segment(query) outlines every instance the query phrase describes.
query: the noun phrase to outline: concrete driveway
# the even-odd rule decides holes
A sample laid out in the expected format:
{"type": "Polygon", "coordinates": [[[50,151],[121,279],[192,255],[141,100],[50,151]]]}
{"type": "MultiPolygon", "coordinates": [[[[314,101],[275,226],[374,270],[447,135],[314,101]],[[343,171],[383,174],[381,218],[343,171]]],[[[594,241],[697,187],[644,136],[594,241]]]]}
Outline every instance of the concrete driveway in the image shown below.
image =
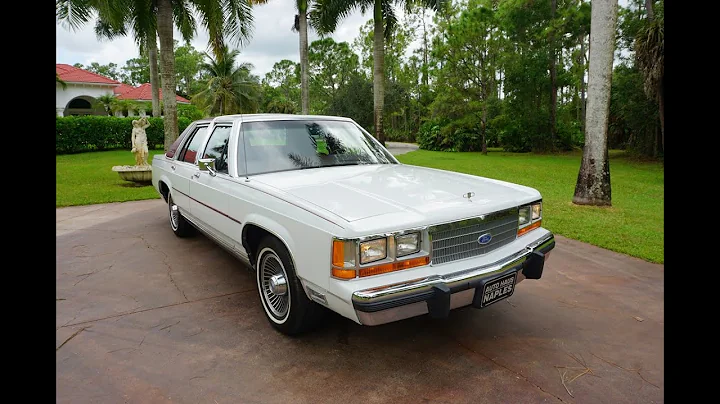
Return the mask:
{"type": "Polygon", "coordinates": [[[416,144],[410,143],[397,142],[393,142],[387,141],[385,144],[387,149],[395,156],[406,153],[412,151],[416,150],[420,147],[416,144]]]}
{"type": "Polygon", "coordinates": [[[265,319],[251,274],[235,259],[203,236],[186,239],[175,238],[169,227],[164,202],[155,200],[56,209],[56,399],[62,403],[357,403],[379,402],[408,403],[427,402],[452,403],[656,403],[664,401],[664,267],[560,237],[540,281],[524,281],[511,298],[482,310],[469,308],[452,311],[449,319],[438,320],[422,317],[376,327],[364,327],[333,314],[319,331],[291,339],[274,331],[265,319]]]}

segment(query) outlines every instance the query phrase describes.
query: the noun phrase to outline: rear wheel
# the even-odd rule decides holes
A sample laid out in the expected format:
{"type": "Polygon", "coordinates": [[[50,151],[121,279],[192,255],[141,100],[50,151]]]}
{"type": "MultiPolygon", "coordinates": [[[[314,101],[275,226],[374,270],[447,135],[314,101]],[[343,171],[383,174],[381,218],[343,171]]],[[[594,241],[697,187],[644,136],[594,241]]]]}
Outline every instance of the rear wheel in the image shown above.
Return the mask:
{"type": "Polygon", "coordinates": [[[189,222],[187,222],[180,212],[178,206],[174,202],[170,193],[168,193],[168,202],[169,216],[171,228],[176,236],[181,237],[187,237],[193,235],[195,232],[195,230],[189,222]]]}
{"type": "Polygon", "coordinates": [[[289,253],[285,247],[276,237],[267,236],[259,243],[257,257],[255,264],[256,278],[261,302],[268,320],[275,329],[287,335],[294,335],[311,330],[323,316],[325,308],[307,298],[300,281],[295,274],[295,269],[289,253]]]}

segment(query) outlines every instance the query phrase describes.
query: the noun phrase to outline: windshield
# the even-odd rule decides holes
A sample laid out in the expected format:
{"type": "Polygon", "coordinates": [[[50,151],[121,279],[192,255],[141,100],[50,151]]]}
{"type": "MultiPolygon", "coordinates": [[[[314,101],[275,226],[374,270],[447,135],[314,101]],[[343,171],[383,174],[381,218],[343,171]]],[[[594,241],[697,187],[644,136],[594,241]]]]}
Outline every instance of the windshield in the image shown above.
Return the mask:
{"type": "Polygon", "coordinates": [[[246,155],[246,162],[240,161],[238,165],[240,173],[247,166],[246,175],[301,169],[347,165],[374,164],[391,164],[396,162],[393,157],[375,143],[373,139],[364,133],[353,122],[325,120],[299,120],[295,121],[280,121],[246,122],[242,124],[244,144],[240,142],[239,147],[244,148],[239,150],[238,156],[246,155]]]}

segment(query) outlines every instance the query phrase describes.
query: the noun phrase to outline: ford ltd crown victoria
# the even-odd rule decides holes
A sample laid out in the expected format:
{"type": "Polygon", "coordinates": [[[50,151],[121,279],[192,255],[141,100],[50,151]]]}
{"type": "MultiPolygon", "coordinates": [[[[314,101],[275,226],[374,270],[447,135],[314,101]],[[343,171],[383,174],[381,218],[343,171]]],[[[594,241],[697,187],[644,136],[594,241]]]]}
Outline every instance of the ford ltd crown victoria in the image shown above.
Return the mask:
{"type": "Polygon", "coordinates": [[[355,121],[342,117],[269,114],[220,116],[191,123],[165,154],[156,155],[152,161],[152,184],[167,203],[171,230],[179,237],[191,236],[197,229],[252,268],[264,312],[271,325],[285,334],[295,334],[311,329],[328,309],[362,325],[377,325],[421,315],[444,319],[450,310],[466,306],[484,308],[512,295],[519,281],[541,278],[546,258],[555,245],[553,234],[542,227],[542,195],[533,188],[477,176],[403,164],[355,121]]]}

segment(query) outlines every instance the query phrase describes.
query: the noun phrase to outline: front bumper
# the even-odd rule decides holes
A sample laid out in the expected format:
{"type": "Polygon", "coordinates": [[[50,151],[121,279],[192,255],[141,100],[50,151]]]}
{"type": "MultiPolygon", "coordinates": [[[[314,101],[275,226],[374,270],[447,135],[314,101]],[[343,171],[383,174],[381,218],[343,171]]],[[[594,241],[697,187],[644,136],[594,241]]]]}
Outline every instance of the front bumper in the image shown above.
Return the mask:
{"type": "Polygon", "coordinates": [[[447,317],[450,310],[469,305],[480,307],[475,298],[476,289],[481,290],[484,282],[518,271],[517,283],[524,279],[540,279],[544,267],[545,255],[555,247],[554,234],[548,233],[522,250],[494,263],[447,274],[431,276],[400,283],[357,291],[352,293],[352,303],[359,321],[364,325],[378,325],[425,314],[435,318],[447,317]]]}

